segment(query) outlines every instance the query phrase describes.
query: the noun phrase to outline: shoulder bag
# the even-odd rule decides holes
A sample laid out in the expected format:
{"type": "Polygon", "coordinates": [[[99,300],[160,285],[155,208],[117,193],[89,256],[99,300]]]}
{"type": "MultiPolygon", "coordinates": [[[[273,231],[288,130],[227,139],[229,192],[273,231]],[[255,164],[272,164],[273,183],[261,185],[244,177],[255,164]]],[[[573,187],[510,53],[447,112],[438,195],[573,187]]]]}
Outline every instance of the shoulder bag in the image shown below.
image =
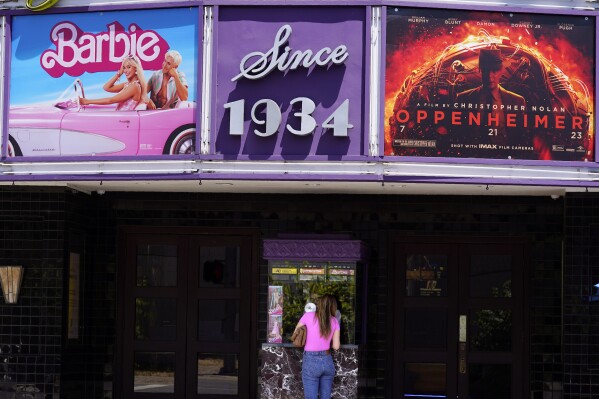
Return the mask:
{"type": "Polygon", "coordinates": [[[291,339],[294,346],[298,348],[303,348],[305,345],[306,340],[307,330],[305,325],[302,325],[302,326],[296,329],[292,335],[291,339]]]}

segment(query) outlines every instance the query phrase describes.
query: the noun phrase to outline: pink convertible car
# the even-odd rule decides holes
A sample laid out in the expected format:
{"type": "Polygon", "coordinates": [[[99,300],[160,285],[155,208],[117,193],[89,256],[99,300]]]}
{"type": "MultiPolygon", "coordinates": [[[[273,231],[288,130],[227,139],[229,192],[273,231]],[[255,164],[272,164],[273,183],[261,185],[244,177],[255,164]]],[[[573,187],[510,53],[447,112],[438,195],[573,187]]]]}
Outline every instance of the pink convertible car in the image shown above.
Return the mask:
{"type": "Polygon", "coordinates": [[[84,97],[83,84],[77,79],[74,84],[61,95],[53,106],[28,106],[11,108],[9,118],[9,133],[8,156],[103,156],[108,155],[137,156],[191,154],[195,153],[196,125],[196,107],[194,102],[182,102],[178,108],[165,110],[151,110],[115,111],[115,105],[103,106],[79,106],[78,97],[84,97]]]}

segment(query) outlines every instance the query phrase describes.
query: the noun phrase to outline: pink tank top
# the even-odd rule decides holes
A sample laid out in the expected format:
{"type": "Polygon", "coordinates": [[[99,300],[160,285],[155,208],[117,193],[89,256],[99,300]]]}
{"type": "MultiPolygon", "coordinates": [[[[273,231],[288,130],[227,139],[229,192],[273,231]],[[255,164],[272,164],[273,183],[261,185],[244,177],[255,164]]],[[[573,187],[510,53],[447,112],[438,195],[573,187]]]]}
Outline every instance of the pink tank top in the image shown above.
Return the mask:
{"type": "Polygon", "coordinates": [[[335,331],[340,329],[339,323],[335,317],[331,316],[330,323],[331,321],[331,332],[329,336],[324,338],[320,336],[320,329],[317,316],[316,316],[315,312],[307,312],[300,319],[301,323],[306,325],[307,331],[306,343],[304,349],[306,351],[324,351],[330,349],[331,340],[335,331]]]}
{"type": "MultiPolygon", "coordinates": [[[[137,101],[132,97],[130,97],[130,98],[117,104],[116,110],[119,111],[130,111],[135,109],[139,103],[139,101],[137,101]]],[[[132,84],[136,84],[141,88],[139,81],[136,81],[132,82],[126,82],[122,90],[121,91],[125,90],[128,86],[132,84]]]]}

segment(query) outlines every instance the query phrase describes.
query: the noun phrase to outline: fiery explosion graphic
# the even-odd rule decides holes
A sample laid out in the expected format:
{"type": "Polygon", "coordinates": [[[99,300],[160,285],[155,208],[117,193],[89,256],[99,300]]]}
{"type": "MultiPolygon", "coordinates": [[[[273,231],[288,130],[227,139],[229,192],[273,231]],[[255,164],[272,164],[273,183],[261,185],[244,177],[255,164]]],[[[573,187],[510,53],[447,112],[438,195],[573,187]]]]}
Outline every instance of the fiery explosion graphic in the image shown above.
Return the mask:
{"type": "MultiPolygon", "coordinates": [[[[385,105],[385,155],[449,156],[471,156],[459,150],[451,150],[447,148],[400,148],[394,143],[404,138],[440,141],[451,140],[452,126],[447,123],[434,123],[429,120],[417,120],[413,117],[406,123],[398,123],[398,111],[406,110],[413,113],[425,105],[431,107],[440,104],[453,104],[457,93],[480,85],[478,54],[480,49],[492,46],[500,49],[505,68],[501,81],[502,87],[526,97],[527,111],[533,107],[556,110],[567,120],[582,123],[571,123],[581,135],[575,144],[569,142],[568,134],[574,134],[568,126],[560,129],[560,124],[535,126],[533,115],[525,121],[529,136],[518,138],[535,149],[521,158],[548,160],[557,159],[552,149],[576,145],[572,153],[559,154],[567,160],[592,160],[594,149],[594,119],[592,113],[594,102],[594,61],[590,55],[582,53],[574,42],[556,27],[533,31],[528,24],[517,25],[504,21],[487,24],[483,27],[473,19],[452,27],[448,35],[433,28],[425,32],[405,31],[396,46],[388,45],[387,54],[385,105]]],[[[507,157],[510,151],[501,151],[490,157],[497,158],[507,157]]],[[[518,129],[519,134],[526,129],[518,129]]]]}

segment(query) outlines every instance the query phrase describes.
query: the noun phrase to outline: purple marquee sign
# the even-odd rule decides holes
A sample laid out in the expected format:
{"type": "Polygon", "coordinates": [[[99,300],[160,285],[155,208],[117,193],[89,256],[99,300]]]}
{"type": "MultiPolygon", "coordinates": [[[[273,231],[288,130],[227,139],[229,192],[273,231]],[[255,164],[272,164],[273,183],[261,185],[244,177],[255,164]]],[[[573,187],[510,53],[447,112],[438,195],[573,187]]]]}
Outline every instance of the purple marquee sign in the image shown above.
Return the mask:
{"type": "Polygon", "coordinates": [[[358,156],[364,154],[364,62],[365,8],[301,7],[219,7],[216,40],[216,98],[215,123],[212,152],[223,156],[244,159],[268,158],[301,159],[313,157],[329,157],[358,156]]]}

